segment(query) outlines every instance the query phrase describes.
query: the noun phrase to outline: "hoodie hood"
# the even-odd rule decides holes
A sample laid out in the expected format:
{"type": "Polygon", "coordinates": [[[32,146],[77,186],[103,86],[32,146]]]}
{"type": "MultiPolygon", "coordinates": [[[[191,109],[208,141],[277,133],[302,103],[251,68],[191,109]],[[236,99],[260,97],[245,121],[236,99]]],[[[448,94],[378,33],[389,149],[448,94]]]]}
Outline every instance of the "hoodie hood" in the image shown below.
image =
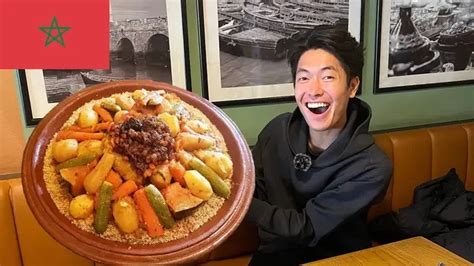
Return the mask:
{"type": "MultiPolygon", "coordinates": [[[[368,132],[369,125],[371,117],[371,109],[369,105],[363,101],[357,98],[353,98],[349,100],[347,111],[347,121],[345,126],[333,143],[316,158],[312,163],[312,167],[324,167],[332,165],[365,149],[374,143],[372,136],[368,132]]],[[[296,108],[288,122],[287,131],[287,140],[293,155],[300,153],[306,154],[308,149],[308,142],[309,128],[299,109],[300,108],[296,108]]]]}

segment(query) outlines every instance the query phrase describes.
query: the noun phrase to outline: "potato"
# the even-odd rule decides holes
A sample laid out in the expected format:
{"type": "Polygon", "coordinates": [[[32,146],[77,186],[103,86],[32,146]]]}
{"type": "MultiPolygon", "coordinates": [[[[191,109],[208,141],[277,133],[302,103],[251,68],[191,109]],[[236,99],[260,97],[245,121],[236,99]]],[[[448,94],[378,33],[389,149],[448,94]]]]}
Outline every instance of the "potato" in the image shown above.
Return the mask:
{"type": "Polygon", "coordinates": [[[221,153],[217,153],[216,156],[212,156],[205,160],[205,164],[207,165],[216,172],[219,176],[223,178],[227,178],[231,176],[233,171],[233,166],[232,162],[229,157],[221,153]]]}
{"type": "Polygon", "coordinates": [[[121,111],[116,112],[114,116],[114,123],[119,124],[119,123],[123,123],[126,119],[128,115],[129,112],[125,110],[121,110],[121,111]]]}
{"type": "Polygon", "coordinates": [[[151,183],[157,187],[159,189],[165,188],[166,187],[171,183],[171,179],[172,177],[168,165],[160,165],[157,170],[157,173],[153,174],[150,178],[151,183]]]}
{"type": "Polygon", "coordinates": [[[179,162],[187,169],[190,169],[189,163],[190,161],[193,157],[194,156],[189,153],[185,151],[181,150],[176,153],[176,157],[177,156],[179,162]]]}
{"type": "Polygon", "coordinates": [[[54,143],[52,148],[53,158],[58,162],[63,162],[78,156],[78,141],[75,139],[64,139],[66,140],[61,140],[54,143]]]}
{"type": "Polygon", "coordinates": [[[161,105],[159,111],[158,109],[159,113],[164,112],[173,113],[173,107],[169,101],[165,98],[161,103],[161,105]]]}
{"type": "Polygon", "coordinates": [[[113,204],[112,211],[115,222],[118,226],[120,230],[126,233],[131,233],[137,230],[139,226],[139,221],[137,212],[133,200],[128,196],[117,201],[113,204]]]}
{"type": "Polygon", "coordinates": [[[144,89],[139,89],[141,90],[135,90],[132,95],[132,98],[136,101],[140,101],[142,100],[147,96],[148,92],[144,89]]]}
{"type": "Polygon", "coordinates": [[[84,219],[88,217],[88,216],[92,214],[94,206],[94,201],[92,197],[88,195],[84,194],[83,194],[76,197],[70,202],[69,211],[72,217],[78,219],[84,219]]]}
{"type": "Polygon", "coordinates": [[[100,157],[104,152],[104,146],[102,141],[98,140],[87,140],[80,143],[79,142],[78,151],[78,156],[84,154],[89,153],[93,154],[97,157],[100,157]]]}
{"type": "Polygon", "coordinates": [[[115,98],[113,98],[109,97],[102,101],[101,106],[102,107],[108,110],[113,113],[117,112],[121,110],[122,110],[120,106],[116,104],[116,102],[115,98]]]}
{"type": "Polygon", "coordinates": [[[174,137],[179,133],[180,129],[179,121],[177,117],[168,113],[165,112],[158,115],[158,118],[164,122],[168,127],[172,136],[173,137],[174,137]]]}
{"type": "Polygon", "coordinates": [[[98,122],[99,118],[98,119],[98,115],[94,110],[90,109],[87,109],[80,112],[79,117],[77,123],[79,127],[84,128],[91,127],[95,126],[98,122]]]}
{"type": "Polygon", "coordinates": [[[216,195],[223,197],[227,199],[230,197],[230,186],[217,174],[208,166],[203,162],[196,157],[192,156],[188,163],[189,167],[196,170],[204,176],[209,182],[211,184],[212,188],[216,195]]]}
{"type": "Polygon", "coordinates": [[[191,121],[187,121],[186,124],[190,129],[197,133],[201,134],[205,133],[210,130],[209,129],[208,125],[201,121],[197,120],[189,120],[191,121]]]}
{"type": "Polygon", "coordinates": [[[181,132],[180,134],[179,132],[177,139],[178,145],[185,150],[190,151],[192,151],[198,149],[207,149],[215,145],[216,143],[215,139],[209,136],[198,134],[191,133],[187,132],[181,132]]]}
{"type": "Polygon", "coordinates": [[[211,185],[207,179],[196,170],[189,170],[185,172],[184,177],[187,186],[191,193],[195,196],[200,198],[204,200],[207,200],[212,196],[213,192],[211,185]]]}
{"type": "Polygon", "coordinates": [[[131,97],[121,94],[123,95],[116,96],[115,99],[116,100],[116,104],[120,106],[122,110],[131,110],[133,107],[135,103],[135,102],[131,97]]]}

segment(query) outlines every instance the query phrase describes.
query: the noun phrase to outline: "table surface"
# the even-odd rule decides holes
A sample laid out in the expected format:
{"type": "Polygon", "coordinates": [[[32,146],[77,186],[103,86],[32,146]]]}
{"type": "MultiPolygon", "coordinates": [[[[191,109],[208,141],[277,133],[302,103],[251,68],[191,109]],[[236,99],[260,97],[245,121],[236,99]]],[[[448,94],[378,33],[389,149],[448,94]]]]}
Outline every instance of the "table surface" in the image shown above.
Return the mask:
{"type": "Polygon", "coordinates": [[[466,260],[446,249],[422,237],[414,237],[412,238],[374,247],[322,260],[309,263],[304,265],[311,266],[346,265],[428,265],[439,266],[462,265],[474,265],[466,260]]]}

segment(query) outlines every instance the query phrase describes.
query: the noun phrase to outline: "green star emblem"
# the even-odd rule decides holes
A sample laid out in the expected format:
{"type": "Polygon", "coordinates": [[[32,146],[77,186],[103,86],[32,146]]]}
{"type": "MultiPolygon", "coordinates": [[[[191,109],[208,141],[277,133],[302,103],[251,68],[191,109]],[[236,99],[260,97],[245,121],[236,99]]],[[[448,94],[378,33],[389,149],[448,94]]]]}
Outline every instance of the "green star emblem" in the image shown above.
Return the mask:
{"type": "Polygon", "coordinates": [[[46,34],[47,34],[47,37],[45,42],[45,46],[47,47],[53,42],[58,42],[61,46],[65,47],[64,40],[62,35],[72,27],[63,26],[63,27],[58,26],[57,20],[55,16],[54,15],[51,24],[52,25],[48,27],[46,26],[39,27],[40,30],[46,34]]]}

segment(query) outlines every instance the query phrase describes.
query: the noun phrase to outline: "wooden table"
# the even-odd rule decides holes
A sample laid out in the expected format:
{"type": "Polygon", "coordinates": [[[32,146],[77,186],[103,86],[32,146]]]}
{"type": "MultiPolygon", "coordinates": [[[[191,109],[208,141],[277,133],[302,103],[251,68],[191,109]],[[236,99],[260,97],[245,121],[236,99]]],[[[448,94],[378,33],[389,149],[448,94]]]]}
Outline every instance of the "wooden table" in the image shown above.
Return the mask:
{"type": "Polygon", "coordinates": [[[473,264],[448,250],[422,237],[416,237],[371,248],[313,262],[304,265],[313,266],[342,265],[425,265],[440,266],[463,265],[473,265],[473,264]]]}

